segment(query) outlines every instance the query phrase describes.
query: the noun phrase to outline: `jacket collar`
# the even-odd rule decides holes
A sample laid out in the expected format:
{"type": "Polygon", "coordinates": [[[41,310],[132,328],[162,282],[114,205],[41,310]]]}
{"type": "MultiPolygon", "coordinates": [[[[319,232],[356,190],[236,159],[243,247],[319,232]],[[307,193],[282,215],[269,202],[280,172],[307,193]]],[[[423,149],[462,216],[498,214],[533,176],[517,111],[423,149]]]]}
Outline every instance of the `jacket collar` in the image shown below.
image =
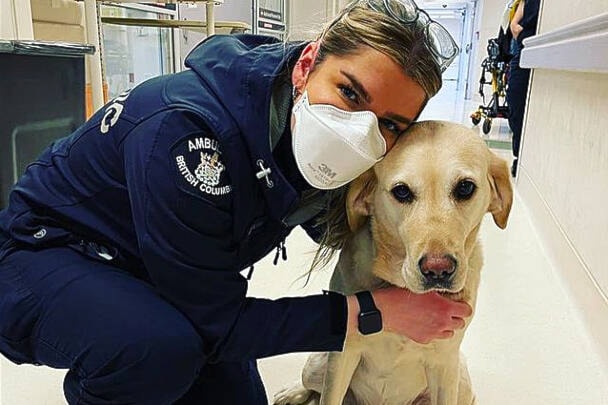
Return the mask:
{"type": "Polygon", "coordinates": [[[303,45],[297,45],[281,44],[281,50],[272,56],[265,54],[264,58],[270,58],[272,62],[266,61],[267,71],[262,70],[257,63],[251,66],[248,74],[244,76],[243,86],[251,91],[247,96],[252,107],[244,118],[244,128],[249,128],[243,133],[250,147],[250,158],[255,167],[254,171],[263,191],[269,211],[269,215],[274,219],[284,221],[286,217],[294,207],[298,197],[298,193],[280,169],[272,154],[273,149],[270,126],[271,101],[275,84],[281,80],[287,80],[290,76],[293,65],[301,52],[303,45]]]}
{"type": "Polygon", "coordinates": [[[298,198],[298,193],[284,176],[273,158],[269,124],[271,99],[275,83],[279,80],[289,80],[294,64],[307,43],[283,43],[271,37],[251,35],[212,36],[193,50],[186,60],[186,65],[192,68],[211,88],[225,108],[235,119],[242,137],[246,144],[252,174],[262,190],[269,216],[277,220],[283,220],[294,206],[298,198]]]}

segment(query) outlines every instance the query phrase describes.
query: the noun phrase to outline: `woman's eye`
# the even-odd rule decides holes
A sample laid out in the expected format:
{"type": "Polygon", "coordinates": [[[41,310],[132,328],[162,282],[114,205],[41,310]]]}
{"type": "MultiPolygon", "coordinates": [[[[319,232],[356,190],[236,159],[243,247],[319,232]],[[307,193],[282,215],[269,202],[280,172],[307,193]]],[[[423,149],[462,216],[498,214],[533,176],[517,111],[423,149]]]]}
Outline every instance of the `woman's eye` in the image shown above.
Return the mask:
{"type": "Polygon", "coordinates": [[[353,103],[358,104],[359,102],[359,95],[356,93],[352,87],[343,85],[338,87],[343,96],[353,103]]]}
{"type": "Polygon", "coordinates": [[[476,189],[476,185],[472,181],[468,180],[463,180],[458,183],[455,188],[453,192],[454,197],[458,200],[467,200],[471,198],[474,193],[476,189]]]}
{"type": "Polygon", "coordinates": [[[414,194],[408,186],[404,184],[397,184],[391,191],[391,192],[395,199],[401,203],[411,203],[414,199],[414,194]]]}
{"type": "Polygon", "coordinates": [[[380,118],[378,121],[380,125],[397,135],[401,134],[401,130],[399,126],[394,122],[388,119],[380,118]]]}

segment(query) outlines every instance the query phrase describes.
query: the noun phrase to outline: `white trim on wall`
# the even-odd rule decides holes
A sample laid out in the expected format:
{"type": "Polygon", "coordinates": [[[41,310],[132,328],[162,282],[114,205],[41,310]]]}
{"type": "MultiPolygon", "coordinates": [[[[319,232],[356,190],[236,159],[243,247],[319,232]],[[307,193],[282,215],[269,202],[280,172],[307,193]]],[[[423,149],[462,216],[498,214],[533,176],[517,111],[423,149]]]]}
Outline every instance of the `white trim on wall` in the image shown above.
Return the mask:
{"type": "Polygon", "coordinates": [[[525,39],[520,63],[522,67],[535,68],[569,70],[585,72],[608,73],[608,12],[566,25],[555,30],[525,39]]]}

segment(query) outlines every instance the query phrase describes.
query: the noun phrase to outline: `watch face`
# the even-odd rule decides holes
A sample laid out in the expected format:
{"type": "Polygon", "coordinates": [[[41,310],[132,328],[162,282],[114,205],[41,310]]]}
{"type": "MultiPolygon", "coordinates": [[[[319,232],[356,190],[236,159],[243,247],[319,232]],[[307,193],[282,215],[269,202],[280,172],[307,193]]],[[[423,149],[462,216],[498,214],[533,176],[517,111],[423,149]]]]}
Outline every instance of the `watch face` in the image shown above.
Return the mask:
{"type": "Polygon", "coordinates": [[[382,319],[380,311],[373,311],[371,312],[360,313],[358,319],[358,327],[360,332],[365,335],[376,333],[382,331],[382,319]]]}

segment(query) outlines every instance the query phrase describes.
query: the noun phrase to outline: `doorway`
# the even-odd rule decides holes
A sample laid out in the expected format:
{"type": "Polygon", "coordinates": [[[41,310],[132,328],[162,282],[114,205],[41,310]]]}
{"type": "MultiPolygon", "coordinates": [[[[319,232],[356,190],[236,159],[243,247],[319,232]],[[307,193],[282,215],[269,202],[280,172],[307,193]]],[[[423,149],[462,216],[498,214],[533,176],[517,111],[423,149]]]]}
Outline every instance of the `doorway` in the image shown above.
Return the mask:
{"type": "Polygon", "coordinates": [[[426,1],[423,8],[432,19],[438,22],[448,30],[460,48],[460,53],[443,74],[443,83],[440,92],[430,100],[419,119],[446,119],[461,123],[469,108],[470,92],[471,88],[476,86],[477,80],[471,76],[475,70],[471,68],[471,64],[475,63],[475,58],[473,54],[475,47],[473,42],[476,11],[476,1],[454,2],[445,1],[441,2],[435,1],[431,2],[426,1]],[[451,112],[450,116],[446,116],[446,109],[451,112]]]}
{"type": "Polygon", "coordinates": [[[470,66],[474,61],[473,55],[474,43],[474,31],[477,1],[468,1],[460,2],[446,1],[444,2],[426,2],[424,8],[432,19],[444,26],[450,33],[460,48],[460,53],[454,61],[443,74],[444,88],[456,93],[465,100],[471,97],[470,87],[475,81],[471,81],[472,70],[470,66]]]}

